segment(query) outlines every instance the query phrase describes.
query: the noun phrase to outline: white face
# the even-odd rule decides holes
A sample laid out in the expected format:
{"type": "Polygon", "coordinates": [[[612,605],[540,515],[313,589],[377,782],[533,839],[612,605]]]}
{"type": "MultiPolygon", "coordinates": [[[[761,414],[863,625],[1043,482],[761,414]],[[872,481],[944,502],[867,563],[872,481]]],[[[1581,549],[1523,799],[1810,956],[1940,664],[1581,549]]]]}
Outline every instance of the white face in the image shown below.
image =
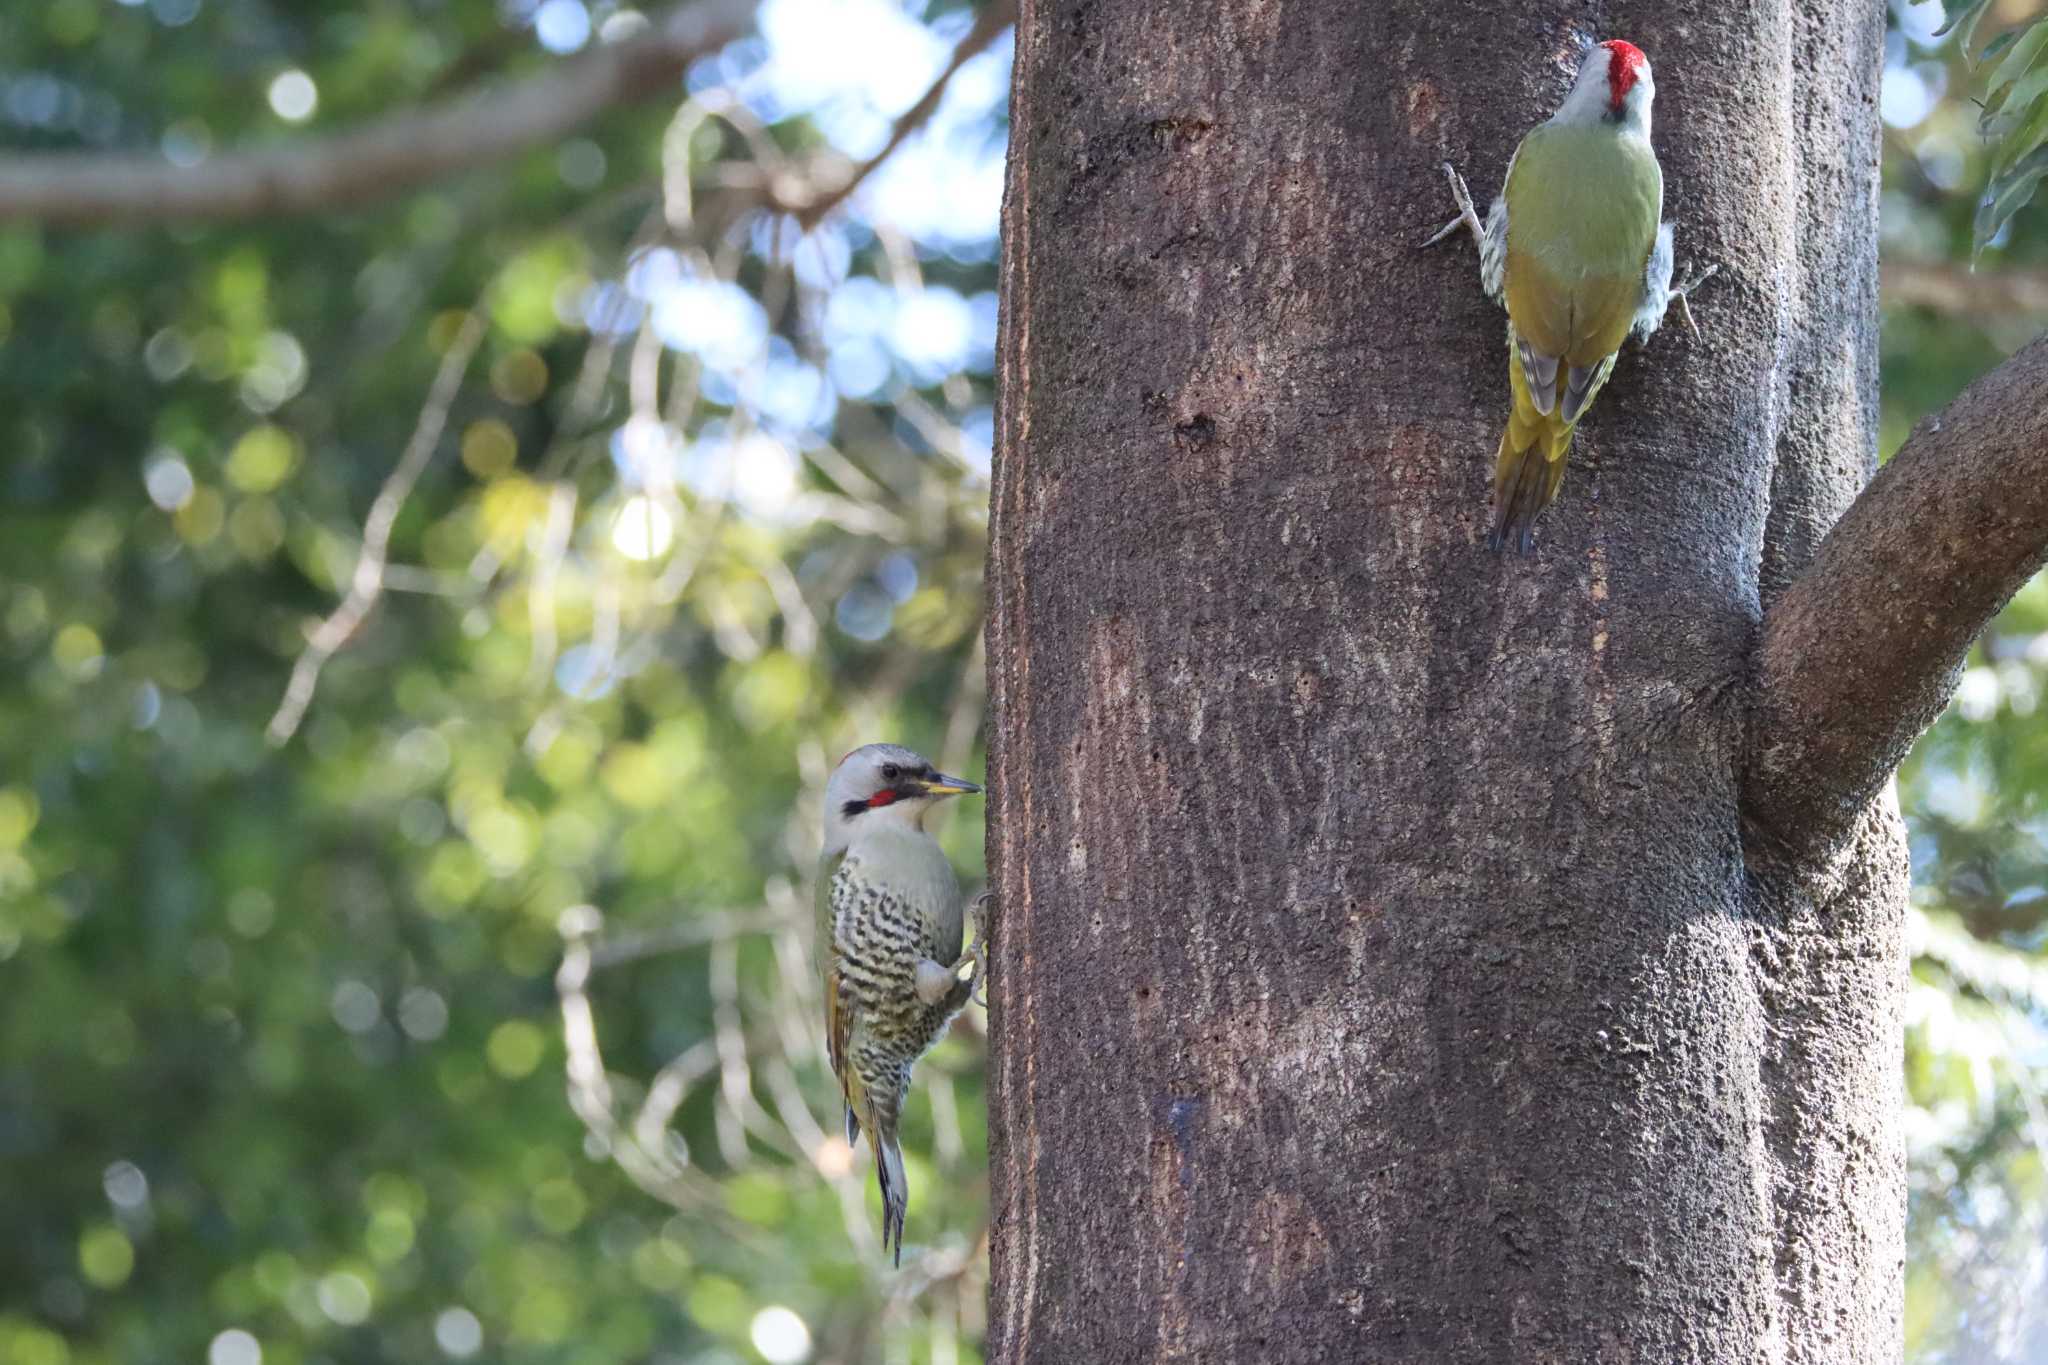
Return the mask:
{"type": "Polygon", "coordinates": [[[1603,43],[1590,48],[1583,58],[1572,89],[1557,115],[1560,122],[1590,122],[1601,120],[1626,124],[1647,131],[1654,87],[1650,63],[1635,48],[1626,49],[1627,56],[1603,43]],[[1624,62],[1620,104],[1615,104],[1615,64],[1624,62]]]}
{"type": "Polygon", "coordinates": [[[824,819],[825,842],[828,853],[844,849],[861,830],[887,824],[920,826],[925,813],[939,800],[981,790],[976,784],[941,773],[920,754],[898,745],[870,744],[846,754],[834,771],[826,787],[824,819]]]}

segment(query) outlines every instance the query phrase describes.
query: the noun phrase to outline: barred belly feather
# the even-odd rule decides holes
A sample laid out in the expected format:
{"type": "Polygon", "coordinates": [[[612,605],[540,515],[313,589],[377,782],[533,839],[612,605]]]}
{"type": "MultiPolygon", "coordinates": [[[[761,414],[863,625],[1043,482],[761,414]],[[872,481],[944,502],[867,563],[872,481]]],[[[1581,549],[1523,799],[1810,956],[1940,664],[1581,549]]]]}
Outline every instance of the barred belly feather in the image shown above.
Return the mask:
{"type": "Polygon", "coordinates": [[[908,1192],[896,1135],[915,1062],[930,1049],[967,1000],[967,982],[933,1005],[922,1001],[916,988],[917,965],[925,959],[949,966],[962,957],[962,912],[957,882],[935,843],[880,840],[875,846],[857,845],[840,859],[822,893],[827,946],[825,976],[830,1052],[845,1102],[849,1145],[864,1132],[874,1150],[877,1178],[884,1204],[884,1247],[893,1243],[899,1260],[908,1192]]]}

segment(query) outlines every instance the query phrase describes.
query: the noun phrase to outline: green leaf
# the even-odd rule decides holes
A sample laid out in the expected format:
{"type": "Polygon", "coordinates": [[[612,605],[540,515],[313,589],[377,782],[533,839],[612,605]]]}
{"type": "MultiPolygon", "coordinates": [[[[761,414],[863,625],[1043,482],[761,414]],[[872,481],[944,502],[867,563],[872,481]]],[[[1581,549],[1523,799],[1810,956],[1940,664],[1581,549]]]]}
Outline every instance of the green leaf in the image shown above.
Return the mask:
{"type": "Polygon", "coordinates": [[[1967,62],[1972,61],[1970,51],[1977,25],[1989,7],[1990,0],[1966,0],[1961,4],[1947,9],[1947,19],[1933,36],[1940,37],[1956,31],[1959,49],[1967,62]]]}
{"type": "Polygon", "coordinates": [[[1934,37],[1945,36],[1987,6],[1989,0],[1967,0],[1963,4],[1955,6],[1945,6],[1945,18],[1943,24],[1935,30],[1934,37]]]}
{"type": "Polygon", "coordinates": [[[1993,70],[1986,83],[1986,96],[1994,96],[2003,88],[2024,76],[2048,46],[2048,22],[2036,21],[2013,44],[2011,49],[1993,70]]]}
{"type": "Polygon", "coordinates": [[[2048,147],[2036,150],[2009,174],[1992,182],[1978,208],[1973,229],[1975,243],[1973,262],[2016,212],[2033,198],[2041,180],[2048,175],[2048,147]]]}
{"type": "Polygon", "coordinates": [[[2019,35],[2020,30],[2012,29],[1995,35],[1977,55],[1977,62],[1988,62],[2012,44],[2019,35]]]}
{"type": "MultiPolygon", "coordinates": [[[[1994,144],[1986,189],[1973,221],[1973,263],[2017,211],[2032,200],[2043,174],[2037,155],[2048,141],[2048,17],[2001,35],[1986,47],[1979,60],[2000,57],[1986,79],[1978,123],[1981,135],[1994,144]]],[[[1969,36],[1982,8],[1957,11],[1943,31],[1961,25],[1966,59],[1969,36]]]]}
{"type": "Polygon", "coordinates": [[[1994,156],[1988,179],[1994,182],[2008,175],[2048,139],[2048,101],[2042,101],[2026,113],[2024,120],[2001,140],[1994,156]]]}
{"type": "Polygon", "coordinates": [[[1980,131],[1988,137],[1996,137],[1998,126],[2007,125],[2026,115],[2048,90],[2048,64],[2038,68],[2010,87],[2002,97],[1987,102],[1984,114],[1980,120],[1980,131]]]}

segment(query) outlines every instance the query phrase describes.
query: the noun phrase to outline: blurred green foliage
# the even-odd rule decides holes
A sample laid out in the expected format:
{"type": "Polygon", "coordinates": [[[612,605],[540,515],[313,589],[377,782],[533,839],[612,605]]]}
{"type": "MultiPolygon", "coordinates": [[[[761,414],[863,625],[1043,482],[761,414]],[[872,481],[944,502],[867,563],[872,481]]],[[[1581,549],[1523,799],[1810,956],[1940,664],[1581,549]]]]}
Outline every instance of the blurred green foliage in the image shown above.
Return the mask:
{"type": "MultiPolygon", "coordinates": [[[[13,1365],[422,1361],[707,1362],[799,1359],[970,1360],[979,1337],[986,1209],[978,1011],[929,1060],[905,1132],[913,1194],[904,1272],[885,1270],[868,1167],[840,1144],[807,952],[817,789],[840,750],[890,736],[978,772],[993,230],[929,243],[857,207],[803,241],[756,199],[665,224],[656,212],[679,176],[715,190],[760,169],[834,175],[830,129],[854,141],[916,96],[972,15],[938,2],[897,18],[917,48],[895,76],[901,103],[875,111],[855,91],[801,108],[763,74],[778,50],[754,39],[693,70],[675,98],[608,114],[587,135],[412,196],[306,219],[121,232],[0,231],[0,1361],[13,1365]],[[474,309],[490,313],[432,463],[396,519],[384,598],[322,673],[302,721],[281,748],[264,737],[309,632],[349,588],[369,510],[474,309]],[[677,1086],[660,1160],[686,1174],[649,1192],[565,1100],[565,1037],[555,981],[564,911],[588,904],[604,915],[589,999],[617,1114],[629,1124],[658,1074],[677,1086]]],[[[155,147],[177,159],[345,128],[488,78],[532,75],[621,7],[467,1],[327,7],[244,0],[61,1],[0,9],[0,142],[15,150],[155,147]]],[[[946,135],[999,159],[1002,113],[968,93],[946,135]]],[[[941,818],[964,872],[980,871],[977,802],[941,818]]]]}
{"type": "MultiPolygon", "coordinates": [[[[1901,775],[1900,794],[1912,832],[1914,965],[1908,1001],[1908,1133],[1911,1180],[1907,1298],[1908,1359],[1925,1362],[2030,1362],[2048,1359],[2048,1316],[2041,1307],[2048,1252],[2048,1116],[2043,1094],[2048,1068],[2048,730],[2039,711],[2048,694],[2048,590],[2038,578],[2001,615],[1974,652],[1953,706],[1918,746],[1901,775]]],[[[1982,122],[1988,63],[1964,61],[1960,40],[1974,16],[1978,49],[1994,34],[2026,31],[2043,16],[2039,0],[1951,6],[1949,18],[1966,20],[1944,36],[1941,4],[1894,2],[1883,111],[1887,123],[1882,227],[1887,289],[1882,358],[1884,450],[1894,450],[1916,422],[2040,331],[2042,302],[2030,285],[2048,261],[2048,216],[2035,207],[1994,225],[1975,275],[1970,273],[1986,188],[2008,173],[2011,147],[1982,122]]]]}
{"type": "MultiPolygon", "coordinates": [[[[865,1165],[832,1137],[803,915],[819,783],[839,748],[889,735],[975,771],[983,686],[978,645],[994,281],[993,192],[1005,47],[920,142],[925,180],[866,197],[806,238],[762,205],[763,177],[841,175],[916,94],[969,18],[956,4],[867,5],[891,98],[849,89],[791,97],[848,34],[791,0],[754,39],[691,72],[688,101],[613,112],[585,136],[403,199],[303,220],[109,233],[0,233],[0,1361],[47,1365],[207,1359],[213,1365],[477,1359],[536,1362],[976,1359],[988,1218],[976,1015],[927,1064],[908,1128],[912,1253],[901,1276],[881,1268],[865,1165]],[[384,598],[332,661],[281,749],[264,737],[312,630],[349,590],[368,512],[475,315],[489,314],[432,462],[396,517],[384,598]],[[886,208],[952,196],[973,211],[894,221],[886,208]],[[697,190],[688,219],[652,216],[682,177],[697,190]],[[556,984],[566,940],[589,979],[556,984]]],[[[2048,736],[2036,719],[2048,663],[2048,593],[2035,583],[1999,621],[1902,780],[1916,862],[1907,1076],[1913,1184],[1907,1327],[1916,1362],[2040,1359],[2048,991],[2048,736]]],[[[339,128],[491,78],[530,74],[619,14],[577,1],[297,7],[270,0],[58,0],[0,11],[0,143],[14,149],[154,147],[177,159],[339,128]]],[[[1962,273],[1992,158],[1938,4],[1898,5],[1886,56],[1884,448],[2039,328],[2026,306],[1983,308],[1983,282],[2043,269],[2048,223],[2024,212],[1999,231],[1979,277],[1962,273]]],[[[965,807],[944,831],[965,870],[979,867],[979,810],[965,807]]],[[[2025,24],[2039,6],[1996,0],[1985,22],[2025,24]]]]}
{"type": "Polygon", "coordinates": [[[1974,261],[2016,214],[2032,200],[2043,177],[2048,175],[2048,82],[2048,24],[2037,17],[1992,36],[1979,50],[1976,41],[1982,21],[2004,7],[1987,0],[1955,0],[1936,36],[1954,35],[1956,52],[1968,65],[1985,67],[1974,96],[1979,108],[1979,132],[1989,147],[1985,186],[1973,225],[1975,244],[1974,261]]]}

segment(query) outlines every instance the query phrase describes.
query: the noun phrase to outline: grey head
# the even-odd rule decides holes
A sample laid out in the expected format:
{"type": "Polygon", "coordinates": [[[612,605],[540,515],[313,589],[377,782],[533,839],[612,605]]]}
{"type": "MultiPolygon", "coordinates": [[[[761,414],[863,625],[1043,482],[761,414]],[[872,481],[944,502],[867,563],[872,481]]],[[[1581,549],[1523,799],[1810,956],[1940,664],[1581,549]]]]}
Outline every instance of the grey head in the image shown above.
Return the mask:
{"type": "Polygon", "coordinates": [[[824,828],[826,853],[842,852],[861,831],[887,822],[921,829],[924,816],[935,803],[954,796],[981,792],[980,785],[938,771],[930,761],[907,747],[885,743],[872,743],[850,751],[834,768],[825,792],[824,828]]]}

